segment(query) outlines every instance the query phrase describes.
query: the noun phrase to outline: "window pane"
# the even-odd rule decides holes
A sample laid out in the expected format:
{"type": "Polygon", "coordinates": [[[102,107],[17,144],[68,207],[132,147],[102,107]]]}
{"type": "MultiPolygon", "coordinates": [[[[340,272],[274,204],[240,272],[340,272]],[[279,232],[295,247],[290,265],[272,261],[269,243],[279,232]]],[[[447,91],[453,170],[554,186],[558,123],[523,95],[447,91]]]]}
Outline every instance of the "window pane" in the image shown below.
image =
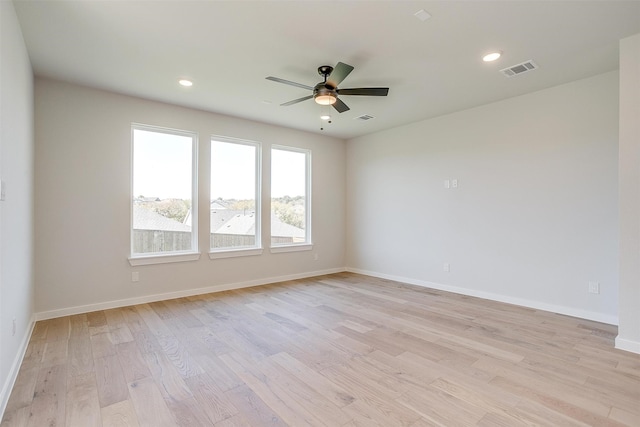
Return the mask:
{"type": "Polygon", "coordinates": [[[195,136],[187,134],[176,134],[133,127],[133,210],[132,255],[139,254],[182,252],[195,250],[195,238],[192,232],[193,162],[195,136]]]}
{"type": "Polygon", "coordinates": [[[210,250],[223,249],[260,247],[259,236],[259,222],[256,207],[259,206],[257,192],[257,158],[258,148],[256,144],[211,140],[211,189],[210,222],[210,250]]]}
{"type": "Polygon", "coordinates": [[[308,152],[296,151],[284,149],[272,149],[271,158],[271,246],[286,245],[301,243],[308,243],[307,223],[308,219],[308,202],[307,187],[308,175],[307,164],[308,152]]]}

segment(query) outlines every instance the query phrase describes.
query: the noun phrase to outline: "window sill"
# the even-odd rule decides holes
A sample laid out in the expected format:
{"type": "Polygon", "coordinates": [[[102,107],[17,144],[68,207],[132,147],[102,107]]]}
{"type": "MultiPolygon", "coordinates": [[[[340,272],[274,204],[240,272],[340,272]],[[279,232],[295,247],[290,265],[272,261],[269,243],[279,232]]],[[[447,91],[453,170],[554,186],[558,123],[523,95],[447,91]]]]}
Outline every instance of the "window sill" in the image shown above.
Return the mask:
{"type": "Polygon", "coordinates": [[[305,251],[309,251],[313,249],[313,244],[298,244],[296,245],[291,245],[275,246],[270,248],[270,253],[283,253],[292,252],[305,251]]]}
{"type": "Polygon", "coordinates": [[[264,249],[260,248],[249,248],[247,249],[236,249],[218,250],[209,252],[209,258],[213,260],[214,259],[220,259],[237,257],[252,256],[262,255],[264,249]]]}
{"type": "Polygon", "coordinates": [[[195,261],[199,260],[201,254],[198,252],[191,252],[187,253],[167,254],[156,254],[139,256],[131,257],[128,259],[131,266],[136,266],[168,263],[183,262],[195,261]]]}

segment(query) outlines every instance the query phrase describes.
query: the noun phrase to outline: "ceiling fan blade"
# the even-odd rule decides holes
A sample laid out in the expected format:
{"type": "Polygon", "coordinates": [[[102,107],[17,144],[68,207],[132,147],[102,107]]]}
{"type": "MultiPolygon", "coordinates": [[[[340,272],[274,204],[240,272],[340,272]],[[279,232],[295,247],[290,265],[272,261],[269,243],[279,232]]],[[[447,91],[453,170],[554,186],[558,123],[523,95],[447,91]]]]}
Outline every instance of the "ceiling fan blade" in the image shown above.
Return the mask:
{"type": "Polygon", "coordinates": [[[350,88],[346,89],[340,89],[336,91],[340,95],[351,95],[374,96],[387,96],[389,88],[350,88]]]}
{"type": "Polygon", "coordinates": [[[343,102],[338,98],[337,98],[335,103],[331,105],[340,113],[342,113],[351,109],[343,102]]]}
{"type": "Polygon", "coordinates": [[[309,90],[313,90],[314,88],[310,86],[286,80],[275,77],[270,76],[265,78],[272,81],[289,85],[309,90]]]}
{"type": "Polygon", "coordinates": [[[353,71],[354,67],[343,63],[339,61],[327,79],[327,83],[331,85],[334,89],[353,71]]]}
{"type": "Polygon", "coordinates": [[[279,105],[281,106],[288,106],[307,100],[313,98],[313,95],[309,95],[307,96],[290,101],[282,104],[279,105]]]}

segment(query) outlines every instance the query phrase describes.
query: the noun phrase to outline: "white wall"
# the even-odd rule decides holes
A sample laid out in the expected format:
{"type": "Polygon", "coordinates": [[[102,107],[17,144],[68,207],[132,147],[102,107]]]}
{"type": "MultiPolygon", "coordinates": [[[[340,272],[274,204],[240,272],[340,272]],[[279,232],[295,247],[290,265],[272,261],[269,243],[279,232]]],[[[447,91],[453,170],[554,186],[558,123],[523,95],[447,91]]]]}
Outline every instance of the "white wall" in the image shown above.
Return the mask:
{"type": "MultiPolygon", "coordinates": [[[[36,133],[35,152],[36,310],[41,318],[148,299],[155,295],[169,296],[195,292],[198,288],[233,286],[344,269],[345,238],[345,144],[343,140],[140,99],[59,82],[37,78],[35,88],[35,111],[36,133]],[[313,251],[273,254],[267,250],[260,256],[213,260],[207,257],[208,246],[209,138],[211,134],[261,141],[266,157],[272,143],[312,149],[312,201],[313,251]],[[199,154],[200,248],[203,253],[199,261],[136,267],[129,266],[130,188],[131,147],[130,130],[132,122],[193,131],[200,134],[199,154]],[[131,283],[132,271],[139,271],[140,282],[131,283]],[[319,261],[314,261],[313,254],[318,253],[319,261]]],[[[269,167],[265,161],[263,173],[263,197],[268,197],[269,167]]]]}
{"type": "Polygon", "coordinates": [[[0,419],[4,410],[32,327],[33,301],[33,113],[33,74],[12,2],[0,1],[0,177],[6,185],[6,199],[0,202],[0,419]],[[16,331],[13,335],[13,318],[16,322],[16,331]]]}
{"type": "Polygon", "coordinates": [[[620,40],[620,146],[619,150],[620,232],[620,277],[619,334],[616,340],[616,347],[640,353],[640,34],[620,40]]]}
{"type": "MultiPolygon", "coordinates": [[[[499,102],[347,141],[347,266],[352,270],[414,283],[613,323],[617,322],[618,287],[617,144],[618,132],[618,75],[616,71],[499,102]],[[600,282],[601,294],[594,295],[587,292],[589,280],[600,282]],[[458,179],[459,188],[444,189],[444,180],[458,179]],[[450,263],[450,273],[442,271],[444,263],[450,263]]],[[[515,80],[505,80],[505,84],[519,84],[515,80]]]]}

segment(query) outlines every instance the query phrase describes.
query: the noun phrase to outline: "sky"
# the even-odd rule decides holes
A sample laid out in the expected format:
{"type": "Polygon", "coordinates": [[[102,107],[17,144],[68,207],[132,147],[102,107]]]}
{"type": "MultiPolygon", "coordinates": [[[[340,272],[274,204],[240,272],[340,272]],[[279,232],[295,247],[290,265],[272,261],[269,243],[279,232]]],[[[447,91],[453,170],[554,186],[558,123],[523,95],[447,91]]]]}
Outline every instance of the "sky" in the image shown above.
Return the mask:
{"type": "Polygon", "coordinates": [[[304,153],[284,150],[273,149],[271,153],[271,196],[276,198],[286,196],[301,196],[305,194],[305,175],[306,161],[304,153]]]}
{"type": "MultiPolygon", "coordinates": [[[[138,129],[134,129],[134,173],[133,196],[157,197],[161,199],[173,198],[182,199],[191,199],[192,138],[188,136],[161,133],[138,129]]],[[[255,161],[256,145],[212,141],[211,158],[211,200],[220,198],[242,200],[255,198],[255,161]]],[[[304,180],[306,163],[304,153],[284,150],[274,149],[271,154],[272,184],[272,197],[305,195],[305,184],[304,180]]]]}
{"type": "Polygon", "coordinates": [[[185,199],[191,199],[192,177],[192,137],[177,135],[134,129],[134,169],[133,196],[158,197],[162,199],[170,198],[185,199]]]}
{"type": "Polygon", "coordinates": [[[256,147],[253,145],[249,145],[212,141],[211,152],[211,200],[215,200],[219,198],[226,199],[236,199],[240,200],[251,199],[255,199],[255,177],[256,147]]]}

